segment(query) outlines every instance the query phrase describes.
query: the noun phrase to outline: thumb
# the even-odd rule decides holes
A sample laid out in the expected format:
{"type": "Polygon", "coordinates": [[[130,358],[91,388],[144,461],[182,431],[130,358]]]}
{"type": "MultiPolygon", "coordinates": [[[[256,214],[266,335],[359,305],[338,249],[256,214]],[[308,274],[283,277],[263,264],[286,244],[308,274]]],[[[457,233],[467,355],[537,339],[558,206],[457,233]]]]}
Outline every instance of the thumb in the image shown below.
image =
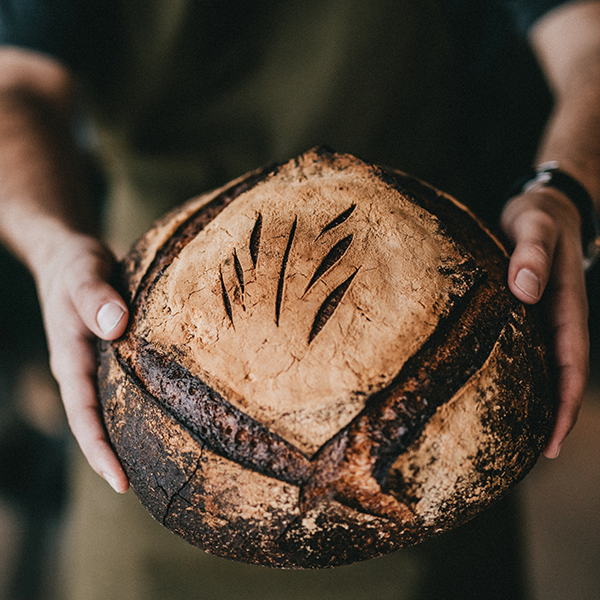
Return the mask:
{"type": "Polygon", "coordinates": [[[98,337],[107,340],[114,340],[121,336],[126,329],[128,318],[128,311],[126,303],[118,293],[107,281],[114,262],[109,252],[100,247],[80,256],[79,260],[74,264],[68,276],[67,284],[73,304],[85,326],[98,337]]]}
{"type": "Polygon", "coordinates": [[[543,294],[549,279],[558,240],[558,232],[554,219],[544,211],[538,210],[529,210],[520,213],[508,223],[505,229],[514,245],[514,249],[509,263],[508,282],[510,290],[518,299],[527,304],[533,304],[539,301],[543,294]]]}
{"type": "Polygon", "coordinates": [[[99,303],[101,304],[96,314],[96,323],[100,331],[97,335],[103,339],[110,340],[116,339],[122,335],[127,324],[127,309],[122,301],[120,297],[116,298],[104,299],[99,303]]]}

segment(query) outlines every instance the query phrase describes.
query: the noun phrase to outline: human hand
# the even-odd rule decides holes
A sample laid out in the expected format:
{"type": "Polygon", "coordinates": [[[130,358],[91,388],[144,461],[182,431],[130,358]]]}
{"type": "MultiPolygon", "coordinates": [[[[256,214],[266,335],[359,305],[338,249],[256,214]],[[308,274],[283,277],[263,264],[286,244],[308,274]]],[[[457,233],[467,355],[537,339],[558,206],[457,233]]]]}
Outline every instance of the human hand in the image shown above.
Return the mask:
{"type": "Polygon", "coordinates": [[[555,364],[558,370],[558,408],[553,431],[544,453],[547,458],[556,458],[564,440],[576,422],[589,372],[589,352],[588,309],[584,276],[581,236],[581,218],[575,205],[559,191],[549,187],[537,187],[510,200],[504,209],[501,219],[502,228],[515,247],[509,263],[508,284],[513,294],[526,304],[535,304],[544,297],[547,321],[552,341],[555,364]]]}
{"type": "Polygon", "coordinates": [[[56,244],[56,250],[50,254],[36,276],[50,354],[50,367],[59,385],[69,425],[91,467],[118,492],[125,492],[129,485],[125,474],[107,439],[97,398],[95,382],[96,372],[95,337],[111,341],[122,335],[127,324],[128,313],[126,303],[107,282],[114,260],[109,251],[94,238],[78,234],[70,234],[56,244]]]}

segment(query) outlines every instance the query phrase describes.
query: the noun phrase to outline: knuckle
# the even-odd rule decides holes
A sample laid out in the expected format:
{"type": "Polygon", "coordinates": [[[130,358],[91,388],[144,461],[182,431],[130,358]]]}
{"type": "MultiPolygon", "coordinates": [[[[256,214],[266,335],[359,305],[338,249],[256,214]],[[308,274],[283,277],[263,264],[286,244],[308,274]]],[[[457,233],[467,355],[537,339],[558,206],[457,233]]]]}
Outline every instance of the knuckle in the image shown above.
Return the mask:
{"type": "Polygon", "coordinates": [[[96,315],[101,305],[105,303],[111,295],[110,293],[111,289],[104,279],[94,272],[87,272],[81,274],[78,280],[72,282],[70,290],[70,295],[72,302],[76,309],[83,319],[88,325],[95,322],[96,315]]]}
{"type": "Polygon", "coordinates": [[[531,209],[528,215],[530,230],[541,239],[546,239],[551,238],[556,239],[559,229],[558,223],[556,219],[552,214],[541,208],[531,209]]]}
{"type": "Polygon", "coordinates": [[[551,249],[548,244],[544,243],[541,241],[535,241],[527,244],[524,249],[523,256],[527,258],[528,262],[542,267],[547,265],[550,263],[552,254],[551,249]]]}
{"type": "Polygon", "coordinates": [[[97,282],[87,278],[86,280],[77,282],[72,289],[71,296],[76,306],[88,307],[90,305],[94,302],[97,290],[97,282]]]}
{"type": "Polygon", "coordinates": [[[543,210],[537,209],[531,209],[523,218],[517,238],[517,246],[520,258],[530,263],[545,269],[551,262],[553,257],[559,234],[558,226],[554,218],[543,210]]]}

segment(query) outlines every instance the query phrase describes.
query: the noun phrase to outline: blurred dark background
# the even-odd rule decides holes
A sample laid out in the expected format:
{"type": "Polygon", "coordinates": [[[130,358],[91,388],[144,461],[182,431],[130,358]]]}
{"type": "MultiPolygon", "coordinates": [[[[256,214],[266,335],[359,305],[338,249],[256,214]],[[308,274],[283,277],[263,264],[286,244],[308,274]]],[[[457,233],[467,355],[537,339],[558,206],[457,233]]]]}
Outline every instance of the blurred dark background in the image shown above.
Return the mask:
{"type": "Polygon", "coordinates": [[[55,557],[66,496],[66,452],[68,436],[57,387],[49,372],[42,319],[33,281],[24,267],[0,246],[0,378],[0,599],[51,598],[48,579],[51,557],[55,557]]]}

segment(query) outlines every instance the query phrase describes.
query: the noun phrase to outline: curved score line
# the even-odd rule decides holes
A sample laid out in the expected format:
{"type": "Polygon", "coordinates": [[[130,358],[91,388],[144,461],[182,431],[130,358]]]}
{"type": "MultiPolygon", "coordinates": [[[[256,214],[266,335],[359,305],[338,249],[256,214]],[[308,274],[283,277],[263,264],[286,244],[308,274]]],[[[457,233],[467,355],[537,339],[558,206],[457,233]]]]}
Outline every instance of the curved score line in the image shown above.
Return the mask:
{"type": "Polygon", "coordinates": [[[297,224],[297,218],[296,216],[290,231],[287,244],[283,258],[280,273],[277,290],[276,299],[275,315],[276,325],[279,326],[279,323],[283,298],[283,291],[285,279],[285,275],[290,254],[295,235],[297,224]]]}
{"type": "Polygon", "coordinates": [[[352,214],[356,208],[356,204],[352,204],[351,206],[335,218],[324,227],[319,234],[315,240],[316,241],[324,234],[334,228],[340,225],[346,221],[352,214]]]}
{"type": "Polygon", "coordinates": [[[352,242],[354,235],[351,234],[341,240],[330,250],[316,269],[314,274],[304,292],[303,297],[306,295],[313,285],[345,255],[352,242]]]}
{"type": "Polygon", "coordinates": [[[331,317],[343,298],[359,269],[357,268],[350,276],[330,293],[318,310],[312,325],[308,342],[311,343],[316,336],[323,328],[327,322],[331,317]]]}

